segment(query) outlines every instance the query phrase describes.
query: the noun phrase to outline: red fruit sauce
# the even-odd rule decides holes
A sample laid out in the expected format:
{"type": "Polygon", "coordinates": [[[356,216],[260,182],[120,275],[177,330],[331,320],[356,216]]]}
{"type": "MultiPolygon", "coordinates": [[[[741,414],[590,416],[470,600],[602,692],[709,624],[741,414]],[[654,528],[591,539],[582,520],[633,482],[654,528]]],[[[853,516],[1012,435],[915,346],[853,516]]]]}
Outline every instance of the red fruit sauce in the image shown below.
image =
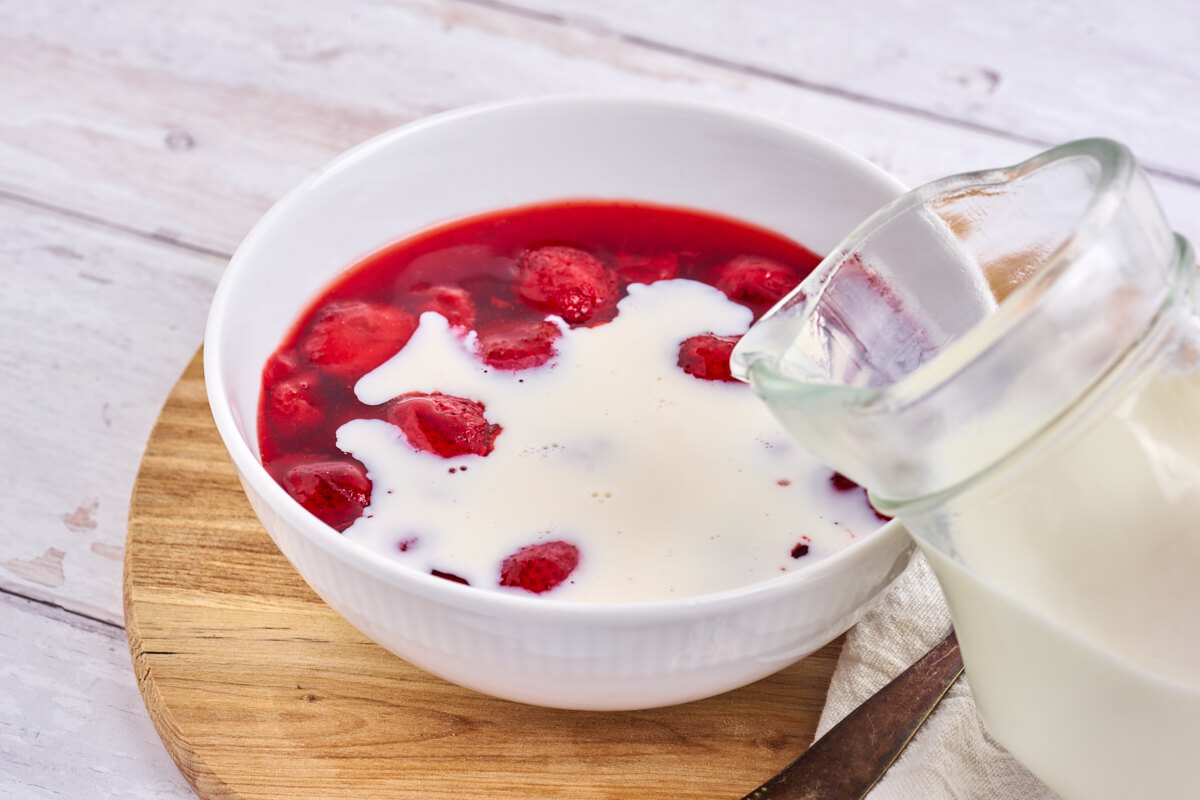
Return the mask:
{"type": "MultiPolygon", "coordinates": [[[[484,406],[472,399],[440,395],[405,395],[379,407],[361,404],[352,391],[357,380],[403,348],[424,311],[438,311],[460,332],[476,331],[481,367],[517,371],[542,366],[554,356],[559,329],[545,318],[556,314],[572,327],[601,325],[613,319],[629,284],[684,277],[713,285],[759,316],[797,284],[821,260],[812,251],[769,231],[707,213],[624,202],[571,201],[499,211],[447,224],[390,246],[350,267],[311,304],[264,368],[259,423],[259,449],[269,473],[302,504],[337,530],[348,528],[370,502],[370,485],[360,464],[335,447],[336,429],[355,418],[385,419],[401,428],[414,448],[447,458],[468,453],[486,457],[503,437],[503,420],[490,419],[484,406]]],[[[573,570],[580,556],[573,544],[558,541],[549,551],[521,551],[505,562],[499,582],[537,593],[553,588],[573,570]]],[[[700,380],[730,381],[728,358],[736,338],[707,336],[680,342],[679,367],[700,380]]],[[[441,578],[462,580],[452,573],[434,570],[441,578]]]]}

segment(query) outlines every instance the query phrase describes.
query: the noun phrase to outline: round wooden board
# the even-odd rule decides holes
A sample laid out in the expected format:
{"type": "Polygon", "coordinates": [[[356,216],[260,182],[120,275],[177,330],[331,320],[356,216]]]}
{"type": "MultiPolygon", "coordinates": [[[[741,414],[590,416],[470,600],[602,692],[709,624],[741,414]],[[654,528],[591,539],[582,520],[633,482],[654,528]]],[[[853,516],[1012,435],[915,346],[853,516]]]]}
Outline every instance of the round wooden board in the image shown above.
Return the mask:
{"type": "Polygon", "coordinates": [[[174,761],[201,797],[279,800],[430,798],[740,798],[793,759],[810,743],[840,644],[836,643],[773,677],[719,697],[670,708],[620,713],[574,712],[533,707],[490,698],[435,678],[385,651],[345,622],[313,593],[274,546],[249,507],[208,412],[199,354],[171,393],[149,441],[131,503],[124,575],[125,618],[134,667],[149,713],[174,761]]]}

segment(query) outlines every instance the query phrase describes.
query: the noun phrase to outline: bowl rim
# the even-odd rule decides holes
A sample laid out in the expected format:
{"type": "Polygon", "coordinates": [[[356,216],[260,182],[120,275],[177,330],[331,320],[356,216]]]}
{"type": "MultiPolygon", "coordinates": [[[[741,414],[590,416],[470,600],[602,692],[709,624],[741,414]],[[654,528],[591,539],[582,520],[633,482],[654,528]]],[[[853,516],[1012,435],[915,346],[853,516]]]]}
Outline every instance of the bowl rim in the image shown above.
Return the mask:
{"type": "MultiPolygon", "coordinates": [[[[462,585],[415,570],[350,541],[304,509],[266,472],[250,444],[242,437],[235,422],[218,356],[226,348],[227,310],[243,275],[253,269],[254,263],[247,255],[307,193],[329,177],[421,131],[478,117],[545,107],[621,107],[671,109],[718,118],[786,136],[899,195],[907,189],[902,183],[866,159],[830,141],[788,123],[741,110],[698,101],[613,93],[568,93],[513,99],[467,106],[424,117],[385,131],[333,157],[279,199],[254,225],[235,250],[219,280],[206,321],[203,354],[206,395],[219,434],[240,476],[291,529],[332,557],[394,587],[457,609],[538,621],[602,621],[643,625],[708,615],[715,605],[727,614],[822,583],[908,533],[898,521],[887,522],[847,546],[802,569],[730,589],[693,596],[643,601],[572,601],[462,585]]],[[[419,234],[419,229],[401,233],[396,240],[419,234]]]]}

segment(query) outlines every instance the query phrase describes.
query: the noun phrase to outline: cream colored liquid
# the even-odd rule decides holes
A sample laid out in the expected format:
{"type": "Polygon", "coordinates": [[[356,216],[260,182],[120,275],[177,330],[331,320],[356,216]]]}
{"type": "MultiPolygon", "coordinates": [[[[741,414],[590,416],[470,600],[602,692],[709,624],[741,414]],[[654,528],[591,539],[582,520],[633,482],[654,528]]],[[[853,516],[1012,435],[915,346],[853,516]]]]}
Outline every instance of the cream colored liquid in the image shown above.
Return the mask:
{"type": "Polygon", "coordinates": [[[376,405],[408,391],[443,392],[484,402],[488,419],[503,426],[492,454],[446,459],[411,449],[398,428],[379,420],[355,420],[339,428],[337,445],[363,462],[374,485],[371,507],[346,533],[347,538],[417,569],[453,572],[477,587],[508,591],[497,586],[502,559],[527,544],[561,538],[580,547],[580,563],[568,581],[545,595],[561,600],[618,602],[686,597],[739,587],[807,566],[881,526],[861,492],[834,492],[828,470],[794,444],[746,385],[698,380],[675,365],[681,340],[698,333],[739,334],[750,325],[751,313],[708,285],[682,280],[631,286],[615,321],[592,328],[564,329],[551,364],[518,372],[488,370],[474,355],[471,340],[460,337],[437,314],[424,314],[417,333],[397,356],[359,381],[355,391],[363,402],[376,405]],[[802,540],[811,544],[808,555],[793,559],[791,549],[802,540]],[[412,538],[414,544],[401,552],[397,543],[412,538]]]}
{"type": "Polygon", "coordinates": [[[949,517],[950,539],[962,563],[924,546],[946,594],[962,641],[968,674],[983,716],[994,735],[1036,774],[1069,800],[1200,797],[1200,538],[1200,376],[1158,376],[1079,439],[1020,466],[1019,474],[998,481],[985,500],[971,499],[968,508],[949,517]]]}

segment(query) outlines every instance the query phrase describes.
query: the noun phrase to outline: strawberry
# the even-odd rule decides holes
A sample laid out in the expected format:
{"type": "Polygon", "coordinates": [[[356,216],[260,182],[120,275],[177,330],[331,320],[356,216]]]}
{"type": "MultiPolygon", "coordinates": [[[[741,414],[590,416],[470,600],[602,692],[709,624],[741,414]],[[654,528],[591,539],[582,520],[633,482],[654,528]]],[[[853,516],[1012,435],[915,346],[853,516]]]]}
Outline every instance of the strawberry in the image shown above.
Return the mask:
{"type": "Polygon", "coordinates": [[[740,255],[723,264],[717,268],[713,285],[734,301],[767,306],[774,304],[794,288],[800,281],[802,276],[790,266],[762,256],[740,255]]]}
{"type": "Polygon", "coordinates": [[[322,409],[321,374],[315,369],[300,369],[295,358],[289,353],[277,353],[269,359],[264,370],[264,390],[267,408],[266,418],[270,420],[280,434],[290,437],[315,429],[325,421],[325,415],[322,409]]]}
{"type": "Polygon", "coordinates": [[[555,354],[554,342],[561,334],[560,328],[548,321],[530,321],[502,330],[480,335],[478,342],[478,352],[483,362],[497,369],[514,371],[540,366],[549,361],[555,354]]]}
{"type": "Polygon", "coordinates": [[[282,482],[284,489],[311,513],[336,530],[343,531],[361,516],[363,509],[369,504],[372,485],[360,463],[347,459],[322,461],[297,464],[289,469],[282,482]]]}
{"type": "Polygon", "coordinates": [[[731,373],[729,360],[733,349],[741,337],[737,336],[717,336],[711,332],[686,338],[680,345],[677,363],[685,372],[703,380],[731,382],[737,382],[731,373]]]}
{"type": "Polygon", "coordinates": [[[355,380],[386,361],[405,345],[417,327],[417,318],[404,310],[378,303],[354,301],[333,302],[320,311],[298,347],[307,360],[330,374],[342,379],[355,380]]]}
{"type": "Polygon", "coordinates": [[[307,370],[288,380],[277,383],[268,390],[267,401],[270,408],[269,417],[277,430],[283,435],[291,437],[316,428],[325,421],[325,416],[320,406],[320,399],[317,391],[320,381],[320,374],[314,370],[307,370]]]}
{"type": "Polygon", "coordinates": [[[537,594],[551,590],[563,582],[577,567],[579,560],[579,552],[576,546],[563,541],[552,541],[525,546],[506,558],[501,565],[500,585],[519,588],[537,594]]]}
{"type": "Polygon", "coordinates": [[[678,256],[674,253],[651,256],[619,253],[616,258],[617,263],[616,272],[619,279],[625,285],[636,283],[647,284],[662,280],[676,279],[679,273],[678,256]]]}
{"type": "Polygon", "coordinates": [[[582,324],[593,318],[601,308],[613,306],[617,298],[616,277],[599,259],[580,249],[564,246],[547,246],[524,251],[518,259],[518,290],[520,295],[536,305],[550,309],[572,325],[582,324]]]}
{"type": "Polygon", "coordinates": [[[444,316],[452,327],[473,328],[476,320],[476,306],[469,292],[460,287],[444,285],[433,285],[418,289],[414,287],[412,295],[416,302],[415,312],[418,316],[425,311],[434,311],[444,316]]]}
{"type": "Polygon", "coordinates": [[[485,407],[480,403],[460,397],[438,393],[410,393],[392,400],[385,410],[385,419],[402,430],[409,443],[415,450],[428,452],[447,458],[471,454],[485,456],[493,450],[495,439],[502,430],[501,426],[489,423],[484,415],[485,407]]]}
{"type": "Polygon", "coordinates": [[[269,357],[263,371],[264,384],[268,386],[287,379],[296,373],[300,368],[299,360],[294,350],[286,350],[280,349],[269,357]]]}

